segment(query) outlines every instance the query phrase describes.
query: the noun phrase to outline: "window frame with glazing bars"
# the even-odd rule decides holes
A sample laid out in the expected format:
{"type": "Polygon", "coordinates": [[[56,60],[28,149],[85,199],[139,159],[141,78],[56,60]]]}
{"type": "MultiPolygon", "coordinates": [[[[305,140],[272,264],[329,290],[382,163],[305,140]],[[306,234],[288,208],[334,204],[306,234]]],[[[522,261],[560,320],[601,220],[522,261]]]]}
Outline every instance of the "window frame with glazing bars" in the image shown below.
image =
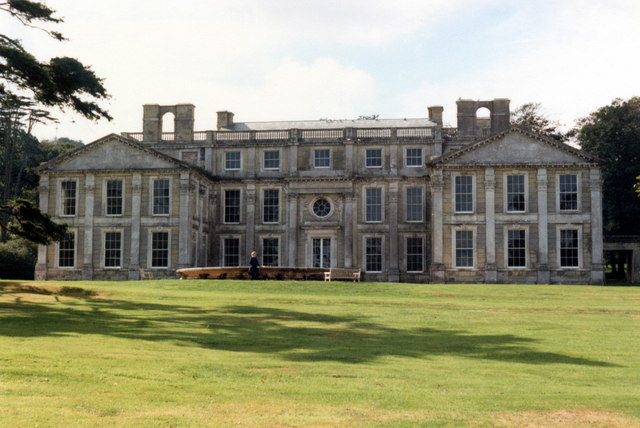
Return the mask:
{"type": "Polygon", "coordinates": [[[105,202],[105,216],[122,216],[124,213],[124,180],[119,178],[115,179],[106,179],[104,183],[105,188],[104,192],[105,202]],[[110,189],[110,186],[115,183],[119,183],[119,189],[110,189]]]}
{"type": "Polygon", "coordinates": [[[242,204],[242,193],[241,189],[223,189],[223,224],[241,224],[242,204]],[[237,199],[235,197],[232,201],[231,196],[232,191],[235,195],[237,192],[237,199]],[[237,201],[237,204],[229,204],[234,201],[237,201]]]}
{"type": "Polygon", "coordinates": [[[408,273],[420,273],[424,272],[424,239],[421,237],[410,236],[405,238],[406,252],[405,254],[406,258],[406,269],[408,273]],[[420,245],[410,245],[410,240],[418,240],[420,245]],[[415,249],[419,247],[419,252],[411,252],[411,249],[415,249]],[[419,269],[414,269],[419,263],[419,269]]]}
{"type": "Polygon", "coordinates": [[[474,213],[475,209],[475,176],[470,174],[454,174],[452,182],[454,213],[465,214],[474,213]],[[464,180],[469,182],[467,183],[458,183],[458,180],[464,180]]]}
{"type": "Polygon", "coordinates": [[[280,221],[280,190],[271,188],[272,189],[263,189],[263,196],[262,200],[263,210],[263,224],[278,224],[280,221]]]}
{"type": "Polygon", "coordinates": [[[171,179],[169,178],[155,177],[151,179],[151,194],[152,216],[169,216],[171,212],[171,179]],[[162,182],[166,182],[166,187],[159,188],[158,185],[162,182]],[[164,191],[164,194],[159,193],[164,191]]]}
{"type": "Polygon", "coordinates": [[[262,266],[280,266],[280,239],[277,237],[262,237],[262,266]],[[266,244],[268,240],[270,243],[274,243],[276,244],[269,247],[266,244]],[[272,250],[275,249],[275,252],[272,250]]]}
{"type": "Polygon", "coordinates": [[[66,179],[60,181],[60,217],[74,217],[78,215],[78,179],[72,179],[70,180],[66,179]],[[66,188],[72,184],[73,189],[68,189],[66,188]],[[72,191],[74,195],[68,195],[72,191]]]}

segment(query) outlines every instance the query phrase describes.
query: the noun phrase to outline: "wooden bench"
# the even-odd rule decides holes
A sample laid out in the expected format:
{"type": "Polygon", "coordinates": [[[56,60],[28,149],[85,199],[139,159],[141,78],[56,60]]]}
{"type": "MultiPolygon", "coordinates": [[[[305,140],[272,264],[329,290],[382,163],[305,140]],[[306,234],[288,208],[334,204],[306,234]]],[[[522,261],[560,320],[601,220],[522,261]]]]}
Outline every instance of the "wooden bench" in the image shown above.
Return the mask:
{"type": "Polygon", "coordinates": [[[325,271],[324,275],[325,281],[340,280],[350,280],[358,283],[361,279],[361,271],[358,269],[336,268],[330,268],[329,271],[325,271]]]}

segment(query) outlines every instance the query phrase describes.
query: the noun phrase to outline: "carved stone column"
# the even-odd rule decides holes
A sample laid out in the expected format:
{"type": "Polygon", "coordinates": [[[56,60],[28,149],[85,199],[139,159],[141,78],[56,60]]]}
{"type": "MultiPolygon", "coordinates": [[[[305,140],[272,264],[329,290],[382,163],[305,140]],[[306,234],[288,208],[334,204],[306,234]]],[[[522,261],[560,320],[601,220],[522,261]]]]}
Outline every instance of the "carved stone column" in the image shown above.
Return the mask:
{"type": "Polygon", "coordinates": [[[180,203],[179,218],[179,238],[178,268],[185,268],[191,266],[191,232],[192,214],[191,212],[192,206],[190,198],[190,174],[187,172],[180,173],[179,186],[180,203]]]}
{"type": "Polygon", "coordinates": [[[245,254],[249,254],[253,251],[256,250],[255,245],[255,229],[256,207],[256,192],[254,184],[248,184],[246,187],[246,249],[245,254]]]}
{"type": "Polygon", "coordinates": [[[287,258],[287,265],[292,267],[297,265],[296,261],[297,245],[297,233],[298,229],[297,220],[297,214],[298,194],[291,192],[287,194],[288,211],[287,209],[288,221],[288,225],[286,233],[288,255],[287,258]]]}
{"type": "Polygon", "coordinates": [[[128,276],[130,280],[136,280],[140,279],[140,260],[141,218],[141,201],[142,181],[141,174],[137,173],[132,174],[132,191],[131,202],[132,206],[130,238],[130,259],[128,276]]]}
{"type": "Polygon", "coordinates": [[[93,228],[94,206],[95,178],[94,174],[87,174],[85,178],[85,208],[84,231],[84,244],[82,274],[83,280],[89,280],[93,279],[93,228]]]}
{"type": "Polygon", "coordinates": [[[389,229],[389,255],[388,278],[389,281],[399,281],[398,244],[399,246],[398,232],[398,182],[393,182],[389,184],[389,217],[388,221],[389,229]]]}
{"type": "MultiPolygon", "coordinates": [[[[38,245],[37,262],[35,269],[35,280],[47,280],[47,245],[38,245]]],[[[39,192],[39,205],[41,212],[48,213],[49,195],[49,177],[44,175],[40,177],[39,192]]]]}
{"type": "Polygon", "coordinates": [[[431,213],[432,233],[432,253],[430,270],[431,272],[431,282],[444,282],[443,245],[443,193],[444,183],[442,170],[436,170],[432,172],[431,181],[432,209],[431,213]]]}
{"type": "Polygon", "coordinates": [[[592,252],[591,257],[591,284],[604,284],[603,252],[603,229],[601,185],[602,185],[600,170],[597,168],[591,168],[590,173],[591,212],[591,248],[592,252]]]}
{"type": "Polygon", "coordinates": [[[485,199],[486,203],[485,210],[486,236],[485,235],[486,245],[486,255],[485,278],[485,282],[489,283],[493,283],[497,282],[496,252],[495,235],[495,172],[493,168],[487,168],[485,171],[485,199]]]}
{"type": "Polygon", "coordinates": [[[538,211],[538,255],[537,282],[540,284],[548,284],[550,281],[550,276],[548,252],[548,217],[547,190],[548,182],[547,171],[544,167],[537,170],[538,211]]]}

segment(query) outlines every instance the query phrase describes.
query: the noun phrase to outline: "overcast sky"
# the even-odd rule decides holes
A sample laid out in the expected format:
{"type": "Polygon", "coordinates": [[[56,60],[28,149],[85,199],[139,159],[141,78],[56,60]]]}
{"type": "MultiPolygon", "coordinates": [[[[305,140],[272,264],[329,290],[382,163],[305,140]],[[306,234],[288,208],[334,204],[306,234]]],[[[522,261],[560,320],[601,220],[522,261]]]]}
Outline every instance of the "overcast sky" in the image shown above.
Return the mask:
{"type": "Polygon", "coordinates": [[[57,10],[66,22],[56,27],[70,39],[64,43],[53,42],[42,32],[24,28],[1,15],[0,27],[4,33],[21,38],[25,46],[39,57],[72,56],[93,67],[112,96],[106,106],[115,120],[95,123],[68,113],[57,113],[61,124],[36,128],[39,138],[70,137],[88,143],[111,132],[142,131],[142,104],[193,103],[196,107],[195,130],[215,129],[217,110],[233,110],[236,121],[321,119],[351,119],[361,115],[379,114],[381,118],[427,117],[427,106],[440,105],[445,107],[444,120],[455,127],[455,101],[459,98],[483,99],[510,98],[512,109],[526,102],[541,102],[547,116],[570,127],[576,119],[616,99],[640,95],[640,0],[559,0],[555,1],[497,0],[362,0],[286,0],[254,1],[232,0],[48,0],[48,5],[57,10]]]}

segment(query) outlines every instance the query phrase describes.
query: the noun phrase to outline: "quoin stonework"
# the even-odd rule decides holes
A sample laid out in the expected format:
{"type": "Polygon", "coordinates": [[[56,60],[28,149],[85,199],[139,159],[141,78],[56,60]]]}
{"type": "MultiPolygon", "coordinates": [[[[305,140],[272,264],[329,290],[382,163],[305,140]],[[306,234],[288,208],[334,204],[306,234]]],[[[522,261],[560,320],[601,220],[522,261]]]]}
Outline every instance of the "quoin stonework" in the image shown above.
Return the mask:
{"type": "Polygon", "coordinates": [[[367,281],[574,283],[603,283],[601,175],[597,161],[579,150],[549,138],[510,125],[509,100],[474,101],[460,99],[457,103],[457,128],[443,128],[441,106],[428,107],[428,118],[408,119],[333,120],[264,122],[236,122],[231,111],[218,111],[217,130],[194,132],[194,105],[184,104],[170,106],[144,105],[142,132],[109,135],[40,167],[40,207],[57,221],[69,224],[68,237],[59,243],[39,247],[36,279],[137,279],[152,271],[155,278],[176,278],[176,268],[247,265],[250,252],[255,249],[263,265],[360,268],[367,281]],[[162,133],[162,120],[174,119],[174,132],[162,133]],[[479,107],[490,110],[489,118],[475,117],[479,107]]]}

